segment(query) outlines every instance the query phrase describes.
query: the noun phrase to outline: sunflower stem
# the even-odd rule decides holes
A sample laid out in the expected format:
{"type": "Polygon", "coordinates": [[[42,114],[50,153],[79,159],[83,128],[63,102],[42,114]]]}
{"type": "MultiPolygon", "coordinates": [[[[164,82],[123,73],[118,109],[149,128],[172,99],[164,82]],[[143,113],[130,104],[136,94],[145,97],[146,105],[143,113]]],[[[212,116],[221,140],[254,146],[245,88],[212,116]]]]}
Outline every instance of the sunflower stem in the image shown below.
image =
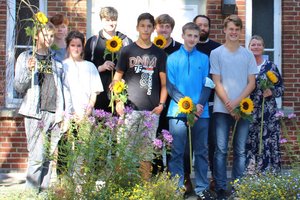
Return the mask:
{"type": "Polygon", "coordinates": [[[232,142],[231,143],[233,148],[234,136],[235,134],[238,121],[239,120],[236,120],[234,126],[232,133],[232,142]]]}
{"type": "Polygon", "coordinates": [[[264,126],[263,127],[264,123],[264,109],[265,97],[263,97],[262,106],[261,122],[260,132],[259,139],[259,155],[263,154],[262,153],[263,146],[262,141],[263,130],[264,126]]]}
{"type": "MultiPolygon", "coordinates": [[[[111,92],[111,99],[110,101],[111,111],[112,116],[114,112],[114,101],[113,94],[114,96],[113,90],[109,91],[111,92]]],[[[112,69],[111,72],[111,81],[113,82],[114,73],[114,69],[112,69]]],[[[115,57],[114,59],[114,53],[112,52],[111,54],[112,58],[112,62],[114,62],[115,57]]]]}
{"type": "Polygon", "coordinates": [[[188,127],[189,135],[188,133],[189,137],[189,150],[190,160],[189,158],[190,162],[190,170],[192,173],[192,145],[191,141],[192,143],[191,138],[191,127],[189,124],[188,127]]]}

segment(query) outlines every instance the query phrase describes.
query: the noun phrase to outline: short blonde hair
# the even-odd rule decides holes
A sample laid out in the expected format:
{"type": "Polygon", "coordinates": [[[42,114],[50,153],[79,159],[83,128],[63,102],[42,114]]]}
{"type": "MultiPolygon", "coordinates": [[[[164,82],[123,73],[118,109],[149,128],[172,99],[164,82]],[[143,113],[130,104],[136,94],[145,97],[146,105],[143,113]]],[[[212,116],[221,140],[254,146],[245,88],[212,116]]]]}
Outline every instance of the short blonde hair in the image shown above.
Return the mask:
{"type": "Polygon", "coordinates": [[[99,15],[101,20],[104,18],[106,19],[117,20],[118,18],[118,11],[113,7],[104,7],[100,9],[100,11],[99,15]]]}

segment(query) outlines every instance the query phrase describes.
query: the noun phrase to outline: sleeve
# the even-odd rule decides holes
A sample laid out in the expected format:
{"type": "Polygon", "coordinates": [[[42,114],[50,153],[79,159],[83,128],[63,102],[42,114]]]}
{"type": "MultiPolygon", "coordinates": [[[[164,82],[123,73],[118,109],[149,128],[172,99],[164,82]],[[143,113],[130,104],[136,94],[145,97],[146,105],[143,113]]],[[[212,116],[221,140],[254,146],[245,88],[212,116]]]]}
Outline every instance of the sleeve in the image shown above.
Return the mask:
{"type": "Polygon", "coordinates": [[[258,74],[257,64],[254,56],[252,52],[248,50],[247,50],[249,53],[249,57],[250,61],[249,59],[248,71],[248,75],[258,74]]]}
{"type": "Polygon", "coordinates": [[[167,60],[167,90],[170,97],[177,103],[180,99],[184,97],[184,96],[177,88],[174,83],[175,83],[175,79],[176,71],[174,70],[175,68],[172,63],[170,57],[171,59],[170,55],[167,60]]]}
{"type": "Polygon", "coordinates": [[[16,91],[22,94],[26,93],[27,89],[30,88],[31,81],[32,77],[31,78],[32,74],[31,72],[28,68],[27,65],[29,57],[29,52],[22,52],[17,59],[15,70],[14,87],[16,91]]]}
{"type": "Polygon", "coordinates": [[[161,56],[161,62],[158,63],[161,63],[160,70],[159,72],[163,72],[166,73],[166,69],[167,55],[166,54],[162,49],[160,54],[161,56]]]}
{"type": "Polygon", "coordinates": [[[210,73],[213,74],[220,75],[221,73],[220,69],[220,65],[218,57],[218,51],[217,53],[218,48],[214,50],[213,50],[210,55],[210,64],[211,68],[210,69],[210,73]]]}
{"type": "Polygon", "coordinates": [[[125,47],[121,49],[119,60],[118,58],[116,69],[120,71],[125,72],[127,71],[127,61],[128,63],[127,58],[128,58],[127,53],[128,46],[125,47]]]}
{"type": "Polygon", "coordinates": [[[200,97],[198,103],[202,105],[205,105],[208,100],[210,96],[211,90],[212,89],[214,88],[214,84],[212,80],[209,77],[209,61],[207,56],[206,62],[204,64],[203,77],[204,77],[203,81],[203,85],[200,97]]]}
{"type": "Polygon", "coordinates": [[[93,83],[93,87],[91,92],[96,93],[97,95],[104,91],[101,79],[99,74],[94,64],[90,62],[91,76],[91,80],[89,80],[93,83]]]}
{"type": "Polygon", "coordinates": [[[72,100],[70,91],[70,87],[68,79],[68,72],[67,67],[68,69],[67,63],[64,63],[63,66],[64,70],[63,83],[63,90],[65,102],[65,112],[66,114],[70,114],[74,112],[72,104],[72,100]]]}

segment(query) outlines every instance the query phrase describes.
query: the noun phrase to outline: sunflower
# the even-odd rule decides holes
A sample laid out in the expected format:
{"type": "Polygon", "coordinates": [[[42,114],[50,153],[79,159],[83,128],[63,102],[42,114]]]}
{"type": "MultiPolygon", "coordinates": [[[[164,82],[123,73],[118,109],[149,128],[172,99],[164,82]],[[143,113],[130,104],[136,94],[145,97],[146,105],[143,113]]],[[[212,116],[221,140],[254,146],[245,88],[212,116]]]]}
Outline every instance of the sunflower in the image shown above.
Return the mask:
{"type": "Polygon", "coordinates": [[[117,36],[113,36],[112,38],[106,41],[106,49],[112,53],[118,52],[121,49],[122,45],[122,40],[117,36]]]}
{"type": "Polygon", "coordinates": [[[193,108],[193,103],[190,97],[184,97],[180,99],[178,103],[179,109],[180,112],[186,114],[188,114],[192,112],[193,108]]]}
{"type": "Polygon", "coordinates": [[[158,47],[162,49],[166,46],[167,42],[167,41],[163,35],[159,35],[154,38],[154,42],[153,43],[158,47]]]}
{"type": "Polygon", "coordinates": [[[240,108],[241,112],[245,113],[246,114],[251,114],[254,108],[254,106],[253,101],[249,98],[244,98],[240,103],[240,108]]]}
{"type": "Polygon", "coordinates": [[[114,84],[113,89],[114,93],[116,94],[120,94],[125,88],[125,83],[122,81],[118,81],[114,84]]]}
{"type": "Polygon", "coordinates": [[[36,19],[42,24],[46,24],[48,22],[48,18],[46,16],[43,12],[39,12],[35,14],[36,19]]]}
{"type": "Polygon", "coordinates": [[[278,82],[278,78],[277,77],[272,71],[268,71],[266,74],[270,81],[274,84],[278,82]]]}

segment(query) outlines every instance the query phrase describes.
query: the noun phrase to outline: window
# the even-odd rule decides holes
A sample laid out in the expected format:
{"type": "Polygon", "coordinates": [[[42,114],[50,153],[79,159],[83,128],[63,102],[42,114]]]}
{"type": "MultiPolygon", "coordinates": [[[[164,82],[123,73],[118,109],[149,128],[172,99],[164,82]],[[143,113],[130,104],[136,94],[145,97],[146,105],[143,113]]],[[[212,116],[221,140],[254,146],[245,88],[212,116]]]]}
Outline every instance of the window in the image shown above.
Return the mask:
{"type": "MultiPolygon", "coordinates": [[[[262,36],[264,40],[265,44],[265,56],[276,64],[281,73],[281,0],[263,0],[265,1],[257,0],[246,0],[246,42],[245,46],[247,47],[249,43],[251,36],[255,34],[262,36]]],[[[281,108],[282,106],[282,99],[278,97],[277,102],[278,107],[281,108]]]]}
{"type": "Polygon", "coordinates": [[[27,38],[24,28],[31,25],[29,21],[23,20],[32,17],[32,13],[28,6],[36,13],[38,9],[45,13],[46,7],[46,1],[32,0],[25,1],[17,0],[11,0],[7,2],[7,25],[6,36],[7,34],[6,43],[6,67],[7,65],[6,74],[6,108],[13,108],[18,107],[22,99],[21,95],[16,92],[13,88],[14,71],[14,65],[17,57],[25,50],[31,47],[31,40],[28,36],[27,38]]]}

